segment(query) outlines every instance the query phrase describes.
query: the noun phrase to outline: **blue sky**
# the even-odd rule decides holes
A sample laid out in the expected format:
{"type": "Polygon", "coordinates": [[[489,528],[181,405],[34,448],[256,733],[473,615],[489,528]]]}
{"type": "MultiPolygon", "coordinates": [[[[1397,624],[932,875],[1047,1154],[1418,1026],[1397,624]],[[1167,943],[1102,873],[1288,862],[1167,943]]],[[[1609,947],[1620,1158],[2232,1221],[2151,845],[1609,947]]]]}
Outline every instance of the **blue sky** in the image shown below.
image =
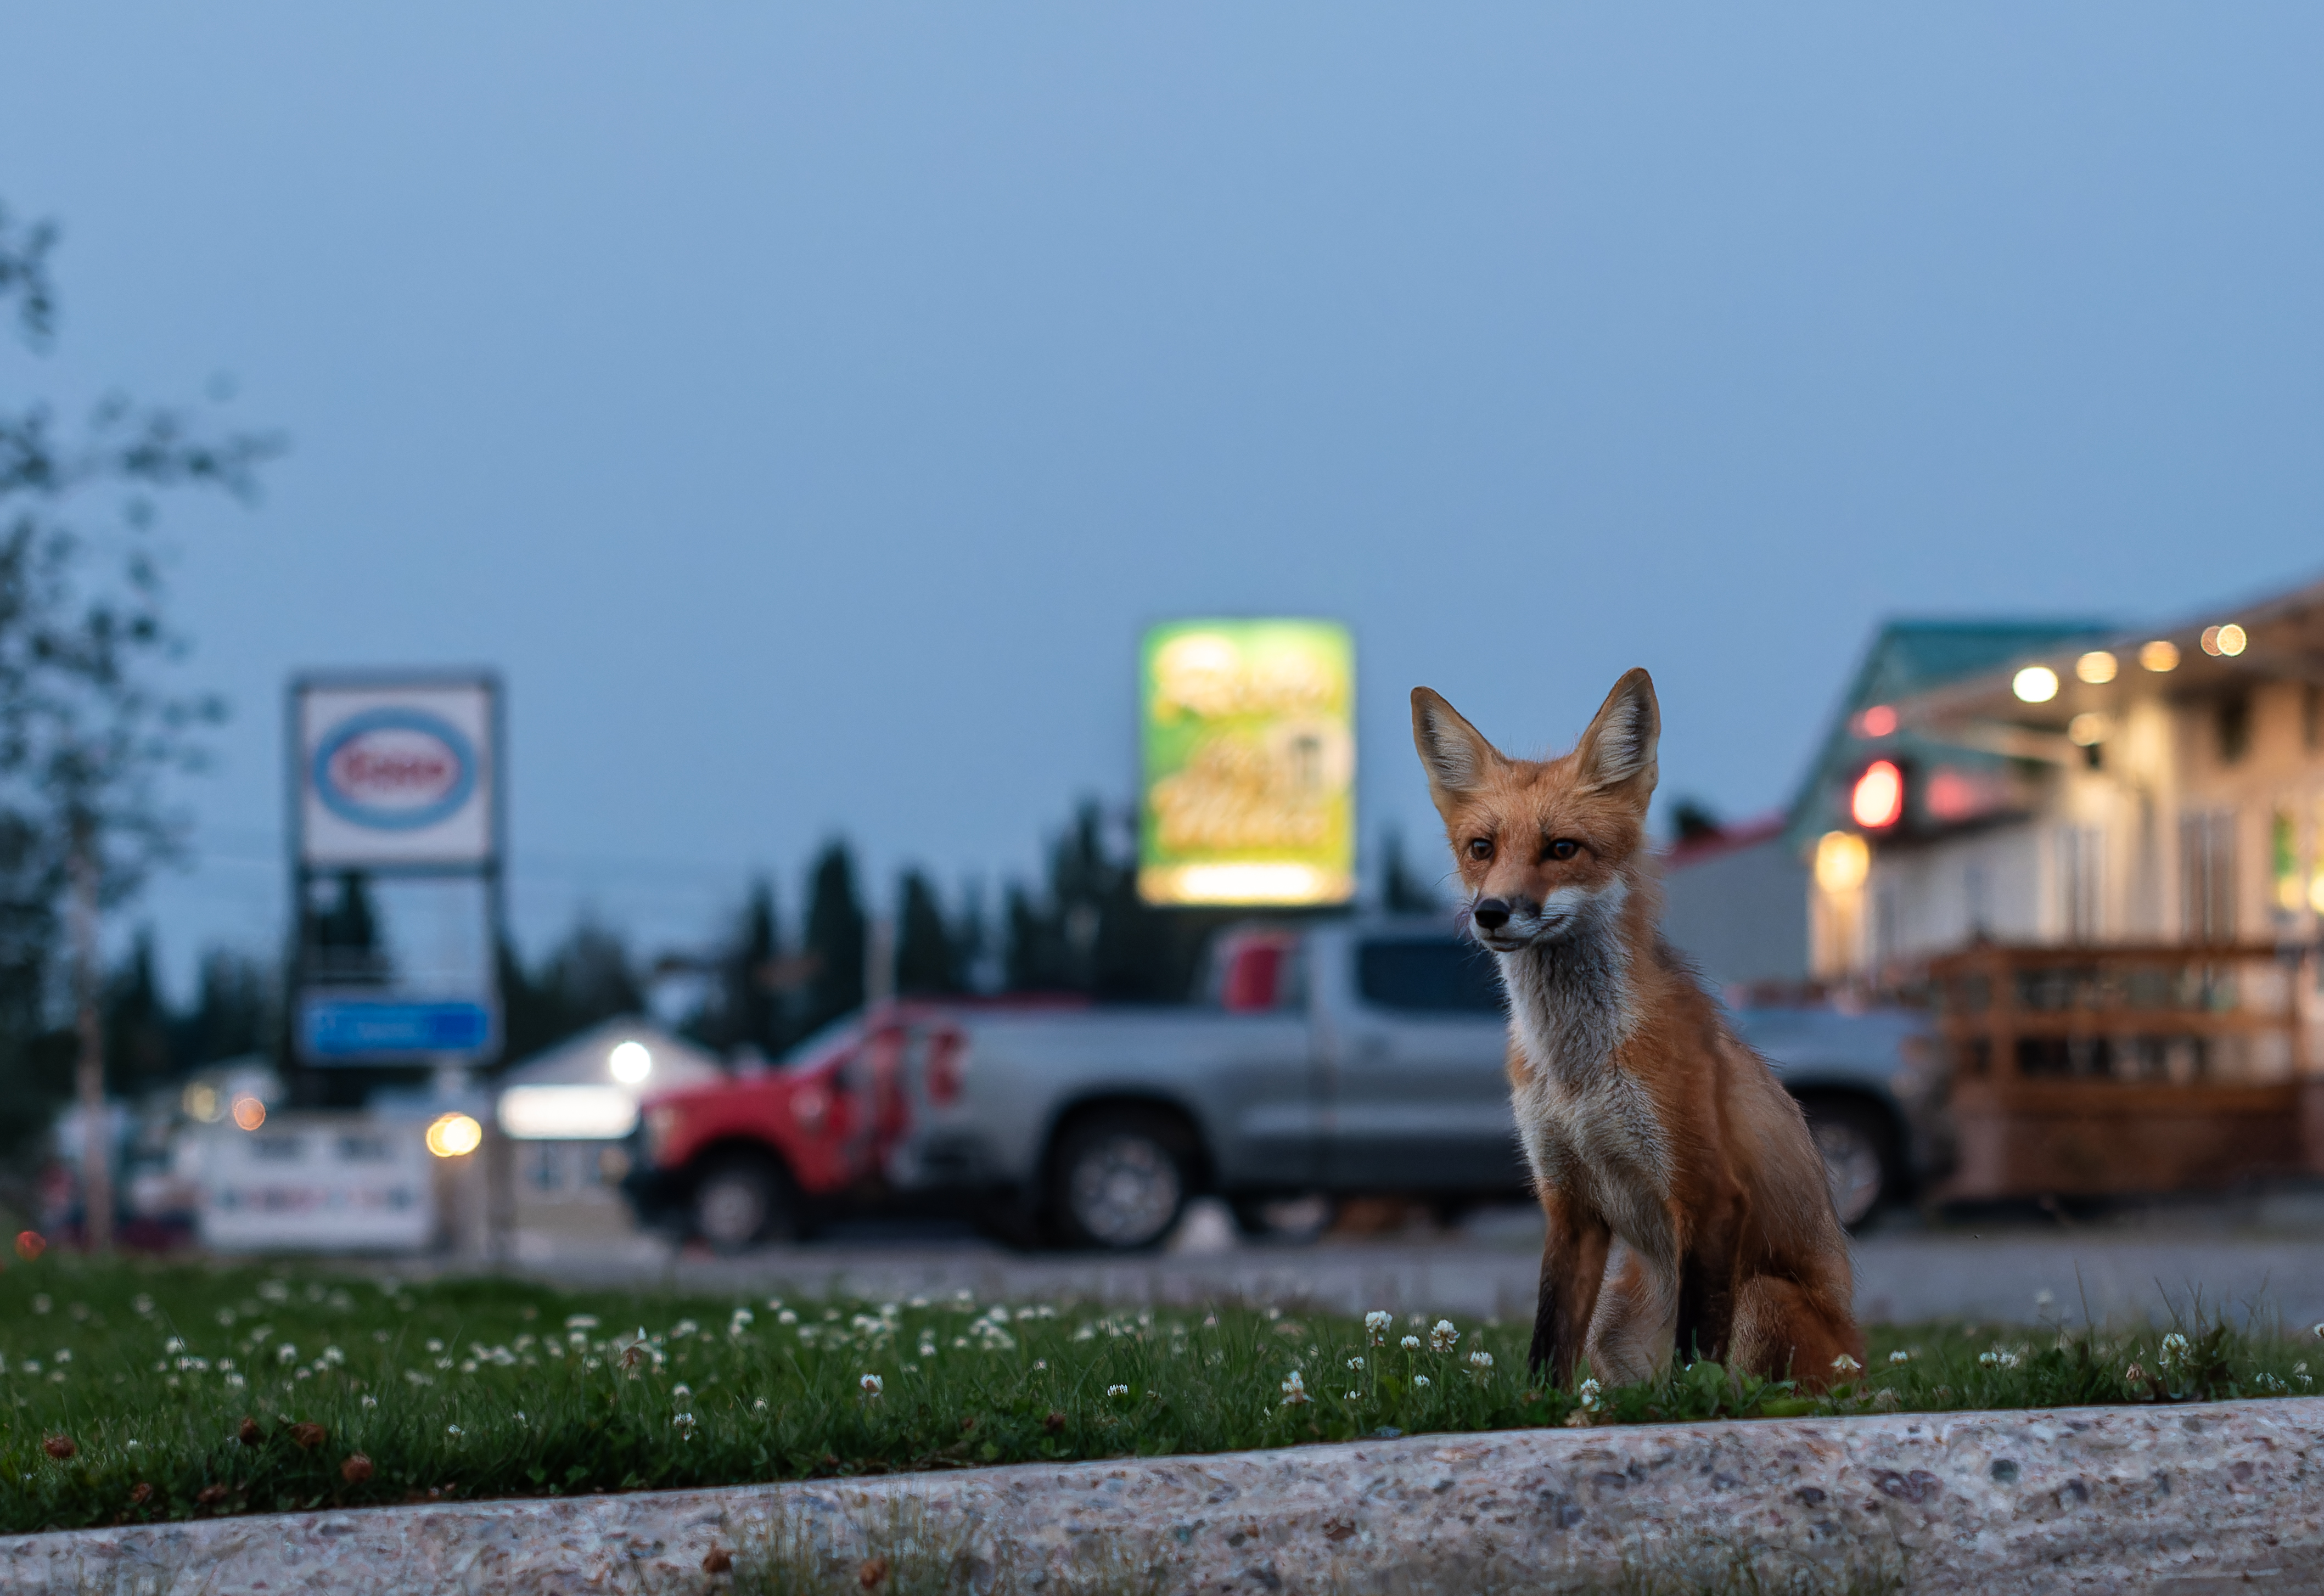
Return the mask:
{"type": "Polygon", "coordinates": [[[753,868],[778,871],[795,909],[798,865],[820,836],[844,829],[881,875],[916,860],[949,881],[1027,871],[1076,793],[1130,791],[1133,641],[1145,621],[1198,613],[1333,614],[1359,634],[1364,826],[1430,838],[1404,695],[1426,681],[1507,744],[1564,743],[1626,666],[1651,668],[1665,701],[1664,786],[1740,814],[1782,801],[1869,629],[1893,613],[2171,614],[2313,576],[2324,401],[2321,14],[2311,6],[1375,5],[318,6],[214,3],[0,10],[0,200],[65,225],[58,352],[0,351],[0,394],[196,396],[228,374],[231,414],[292,439],[257,511],[178,510],[167,521],[193,681],[235,701],[213,774],[186,785],[201,863],[145,903],[177,962],[207,939],[266,946],[281,917],[279,693],[300,667],[490,662],[510,680],[517,918],[536,946],[586,903],[651,944],[706,936],[753,868]]]}

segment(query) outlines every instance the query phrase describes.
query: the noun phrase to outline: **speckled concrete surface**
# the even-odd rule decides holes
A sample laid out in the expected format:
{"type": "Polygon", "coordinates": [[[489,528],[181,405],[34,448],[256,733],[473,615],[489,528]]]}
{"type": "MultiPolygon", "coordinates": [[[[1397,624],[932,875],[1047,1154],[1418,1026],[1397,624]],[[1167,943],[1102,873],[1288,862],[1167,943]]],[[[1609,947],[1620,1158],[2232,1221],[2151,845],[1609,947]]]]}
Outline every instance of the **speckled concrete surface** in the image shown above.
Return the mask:
{"type": "Polygon", "coordinates": [[[1160,1589],[1204,1592],[1554,1589],[1646,1564],[1683,1564],[1754,1548],[1788,1569],[1901,1564],[1912,1591],[2194,1591],[2250,1578],[2277,1591],[2324,1589],[2324,1398],[2204,1406],[1513,1432],[1400,1439],[1268,1452],[692,1491],[254,1518],[13,1538],[0,1543],[0,1591],[138,1596],[309,1591],[347,1593],[703,1591],[730,1584],[704,1563],[762,1555],[775,1527],[844,1573],[900,1511],[931,1537],[973,1547],[972,1585],[1072,1591],[1097,1564],[1158,1567],[1160,1589]]]}

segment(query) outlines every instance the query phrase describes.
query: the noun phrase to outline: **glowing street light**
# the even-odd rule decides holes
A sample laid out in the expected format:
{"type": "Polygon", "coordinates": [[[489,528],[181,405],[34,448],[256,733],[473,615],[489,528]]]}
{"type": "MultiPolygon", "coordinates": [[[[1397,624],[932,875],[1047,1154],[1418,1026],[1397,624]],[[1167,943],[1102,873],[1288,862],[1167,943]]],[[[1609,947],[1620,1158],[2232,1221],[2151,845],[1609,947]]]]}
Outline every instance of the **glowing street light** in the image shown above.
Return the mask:
{"type": "Polygon", "coordinates": [[[2076,662],[2076,676],[2083,682],[2094,685],[2103,685],[2115,679],[2118,670],[2118,662],[2116,656],[2109,651],[2101,650],[2086,652],[2076,662]]]}
{"type": "Polygon", "coordinates": [[[626,1084],[635,1085],[644,1082],[651,1072],[653,1060],[650,1051],[642,1043],[627,1039],[612,1048],[607,1058],[610,1072],[615,1079],[626,1084]]]}
{"type": "Polygon", "coordinates": [[[429,1127],[426,1133],[426,1144],[429,1152],[439,1158],[451,1158],[473,1153],[481,1144],[484,1132],[479,1122],[468,1114],[454,1112],[440,1115],[429,1127]]]}

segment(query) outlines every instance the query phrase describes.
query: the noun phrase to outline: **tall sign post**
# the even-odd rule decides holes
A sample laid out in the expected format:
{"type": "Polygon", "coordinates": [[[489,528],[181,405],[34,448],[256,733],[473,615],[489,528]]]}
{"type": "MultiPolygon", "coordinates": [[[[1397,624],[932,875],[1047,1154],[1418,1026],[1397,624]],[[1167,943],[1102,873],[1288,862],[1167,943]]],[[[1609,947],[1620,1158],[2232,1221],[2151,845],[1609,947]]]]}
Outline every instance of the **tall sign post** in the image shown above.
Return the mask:
{"type": "Polygon", "coordinates": [[[1308,620],[1210,620],[1171,623],[1148,629],[1141,652],[1140,713],[1143,766],[1139,824],[1139,892],[1150,903],[1309,907],[1345,903],[1355,894],[1354,738],[1354,648],[1348,629],[1335,623],[1308,620]]]}
{"type": "MultiPolygon", "coordinates": [[[[504,782],[502,687],[491,672],[304,674],[290,685],[287,725],[295,949],[290,991],[293,1053],[309,1071],[428,1070],[447,1109],[468,1093],[472,1070],[496,1061],[503,1043],[496,960],[504,925],[504,782]]],[[[475,1204],[484,1198],[483,1171],[472,1169],[476,1122],[447,1117],[438,1123],[465,1127],[457,1149],[430,1146],[475,1204]]],[[[359,1095],[361,1075],[340,1077],[359,1095]]],[[[349,1092],[326,1092],[345,1104],[349,1092]]]]}

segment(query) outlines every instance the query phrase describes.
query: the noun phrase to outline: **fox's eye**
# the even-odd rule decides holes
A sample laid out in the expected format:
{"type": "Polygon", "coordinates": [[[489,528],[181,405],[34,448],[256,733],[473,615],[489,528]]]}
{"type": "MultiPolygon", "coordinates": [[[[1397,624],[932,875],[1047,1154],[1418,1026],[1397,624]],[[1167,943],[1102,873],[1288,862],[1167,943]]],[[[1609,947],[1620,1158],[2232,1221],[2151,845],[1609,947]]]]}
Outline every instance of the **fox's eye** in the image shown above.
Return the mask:
{"type": "Polygon", "coordinates": [[[1558,839],[1549,844],[1546,853],[1550,859],[1560,861],[1571,860],[1580,850],[1580,844],[1572,839],[1558,839]]]}
{"type": "Polygon", "coordinates": [[[1481,861],[1491,857],[1493,851],[1493,844],[1489,839],[1480,837],[1470,840],[1467,845],[1468,855],[1472,859],[1481,861]]]}

